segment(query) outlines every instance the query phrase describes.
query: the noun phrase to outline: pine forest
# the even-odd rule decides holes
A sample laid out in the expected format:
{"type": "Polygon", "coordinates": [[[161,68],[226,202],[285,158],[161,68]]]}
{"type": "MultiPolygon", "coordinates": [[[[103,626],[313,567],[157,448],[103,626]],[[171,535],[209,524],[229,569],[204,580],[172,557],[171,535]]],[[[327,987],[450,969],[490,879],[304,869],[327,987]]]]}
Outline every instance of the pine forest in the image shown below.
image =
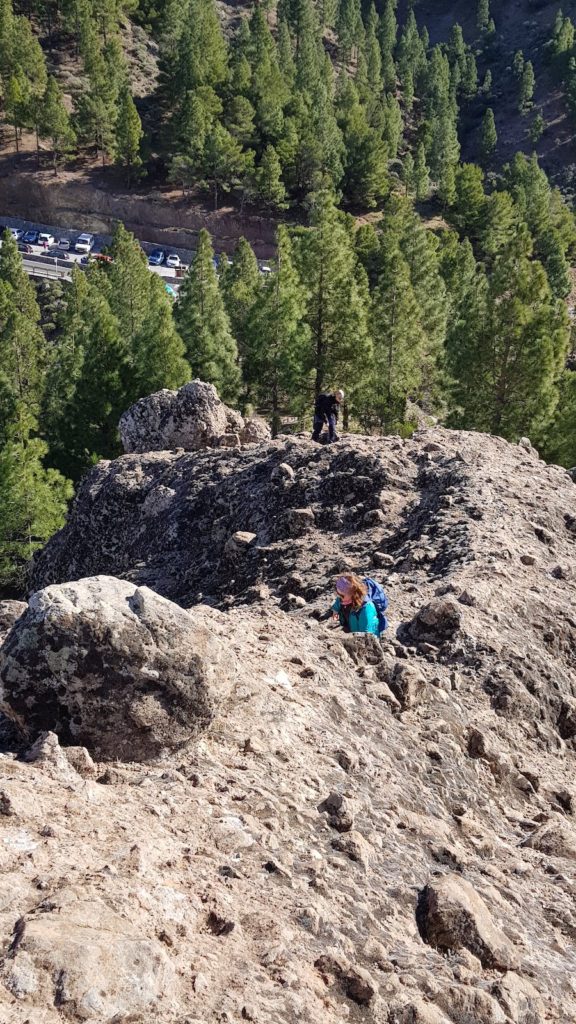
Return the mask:
{"type": "Polygon", "coordinates": [[[190,203],[257,211],[275,225],[275,256],[265,274],[250,241],[238,236],[227,254],[216,253],[209,232],[202,229],[176,301],[152,272],[138,240],[118,222],[106,262],[71,271],[71,282],[35,282],[26,275],[15,238],[4,231],[0,259],[0,593],[21,594],[31,557],[62,524],[77,481],[96,461],[120,454],[117,420],[136,399],[163,388],[176,388],[196,377],[213,383],[228,405],[267,417],[274,431],[309,428],[316,393],[345,388],[344,429],[353,432],[409,435],[423,421],[494,434],[515,442],[527,435],[545,459],[569,468],[576,465],[575,216],[576,167],[555,148],[547,98],[553,92],[564,113],[563,132],[576,131],[576,17],[559,5],[526,0],[522,31],[512,32],[506,3],[483,0],[471,5],[383,0],[266,0],[233,8],[206,0],[0,0],[0,119],[5,157],[16,174],[23,149],[52,174],[90,159],[123,190],[170,182],[190,203]],[[144,88],[126,41],[136,35],[154,56],[154,73],[144,88]]]}

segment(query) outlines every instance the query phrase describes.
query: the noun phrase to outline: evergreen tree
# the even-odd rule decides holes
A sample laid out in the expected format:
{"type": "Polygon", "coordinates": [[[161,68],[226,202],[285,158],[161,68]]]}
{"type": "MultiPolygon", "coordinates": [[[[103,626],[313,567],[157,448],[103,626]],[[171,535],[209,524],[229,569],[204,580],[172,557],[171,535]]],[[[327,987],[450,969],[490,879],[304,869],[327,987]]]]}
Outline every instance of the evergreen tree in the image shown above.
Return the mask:
{"type": "Polygon", "coordinates": [[[248,384],[260,407],[270,409],[273,436],[280,430],[282,412],[295,413],[301,412],[302,399],[305,394],[306,357],[308,353],[310,330],[304,319],[306,311],[306,293],[300,282],[292,260],[291,244],[286,227],[278,228],[275,272],[268,276],[250,312],[247,333],[248,345],[245,369],[248,384]]]}
{"type": "Polygon", "coordinates": [[[219,191],[228,191],[233,187],[240,184],[251,166],[251,161],[248,154],[243,152],[241,146],[221,124],[216,123],[207,136],[202,161],[202,169],[203,177],[212,189],[214,198],[214,209],[218,210],[219,191]]]}
{"type": "Polygon", "coordinates": [[[307,319],[311,333],[310,368],[314,374],[314,392],[318,394],[330,385],[344,384],[352,399],[363,379],[370,360],[371,347],[367,327],[366,293],[358,267],[352,239],[335,207],[333,198],[326,192],[317,194],[312,212],[312,227],[299,238],[295,253],[301,280],[305,281],[308,290],[307,319]]]}
{"type": "Polygon", "coordinates": [[[171,305],[163,279],[154,274],[149,274],[149,290],[147,316],[134,338],[131,351],[132,369],[130,373],[127,394],[128,399],[132,401],[164,388],[177,389],[191,379],[191,371],[185,357],[185,347],[177,331],[172,314],[171,305]]]}
{"type": "Polygon", "coordinates": [[[430,191],[430,183],[429,172],[426,160],[426,156],[424,144],[420,143],[417,148],[414,164],[414,187],[417,201],[422,201],[428,198],[430,191]]]}
{"type": "Polygon", "coordinates": [[[58,159],[72,149],[76,141],[74,132],[70,123],[70,119],[63,102],[61,91],[55,78],[49,76],[39,119],[39,135],[50,140],[52,148],[54,173],[56,174],[58,159]]]}
{"type": "Polygon", "coordinates": [[[127,181],[129,188],[135,173],[142,164],[140,149],[143,132],[141,122],[128,85],[126,84],[120,92],[116,128],[116,160],[119,165],[127,168],[127,181]]]}
{"type": "Polygon", "coordinates": [[[516,439],[523,434],[534,436],[547,427],[557,402],[556,382],[567,351],[569,335],[567,313],[562,303],[553,300],[542,265],[517,254],[512,247],[500,256],[482,294],[466,308],[456,346],[452,337],[448,352],[453,377],[461,383],[458,394],[461,413],[453,419],[459,425],[498,434],[508,439],[516,439]]]}
{"type": "Polygon", "coordinates": [[[496,149],[497,141],[497,133],[493,111],[487,107],[482,120],[481,131],[481,148],[482,154],[485,159],[489,159],[496,149]]]}
{"type": "Polygon", "coordinates": [[[472,238],[477,238],[484,223],[486,200],[484,189],[484,173],[476,164],[462,164],[458,169],[456,176],[456,201],[451,212],[451,218],[462,232],[472,238]]]}
{"type": "Polygon", "coordinates": [[[38,427],[26,403],[19,400],[14,411],[14,417],[8,428],[6,440],[0,452],[0,493],[2,497],[0,504],[0,587],[5,591],[22,593],[25,589],[27,570],[34,553],[64,522],[67,505],[73,494],[72,485],[53,469],[44,469],[43,462],[48,446],[34,435],[38,427]]]}
{"type": "Polygon", "coordinates": [[[267,206],[278,209],[283,209],[287,208],[286,197],[286,189],[281,178],[282,168],[276,151],[272,145],[268,145],[264,151],[260,165],[256,173],[257,190],[259,195],[267,206]]]}
{"type": "Polygon", "coordinates": [[[487,28],[490,18],[490,11],[489,6],[490,0],[478,0],[477,9],[476,22],[478,29],[483,30],[487,28]]]}
{"type": "Polygon", "coordinates": [[[245,377],[250,368],[246,365],[249,340],[249,333],[248,321],[253,307],[261,290],[262,282],[256,257],[246,238],[241,238],[235,249],[232,262],[220,279],[220,285],[233,336],[236,340],[239,352],[241,365],[245,377]]]}
{"type": "Polygon", "coordinates": [[[528,132],[531,142],[536,145],[542,137],[546,126],[542,115],[539,111],[534,118],[529,128],[528,132]]]}
{"type": "Polygon", "coordinates": [[[385,0],[378,32],[382,58],[382,77],[385,91],[393,91],[396,87],[396,69],[393,55],[395,50],[397,35],[397,22],[395,14],[396,5],[395,0],[385,0]]]}
{"type": "Polygon", "coordinates": [[[128,347],[122,336],[119,323],[101,289],[101,274],[94,275],[94,280],[75,270],[55,360],[48,377],[44,410],[42,419],[50,449],[50,463],[75,481],[93,464],[101,458],[114,458],[120,451],[117,425],[121,414],[129,405],[127,383],[130,376],[130,363],[128,347]]]}
{"type": "Polygon", "coordinates": [[[17,243],[10,232],[5,230],[2,235],[2,244],[0,250],[0,281],[5,282],[10,288],[14,307],[29,320],[36,324],[40,322],[40,312],[33,283],[24,269],[21,256],[18,250],[17,243]]]}
{"type": "Polygon", "coordinates": [[[233,402],[237,399],[240,383],[237,346],[230,329],[230,323],[224,307],[213,262],[214,256],[209,234],[204,228],[199,234],[196,254],[182,285],[175,308],[175,321],[186,347],[187,357],[193,376],[214,384],[224,402],[233,402]]]}
{"type": "Polygon", "coordinates": [[[395,241],[384,236],[381,251],[379,280],[372,296],[370,322],[374,346],[374,360],[370,391],[360,417],[367,428],[376,426],[384,433],[395,433],[404,430],[406,398],[418,399],[422,380],[425,340],[419,318],[418,304],[411,283],[409,269],[395,241]]]}
{"type": "Polygon", "coordinates": [[[528,60],[524,65],[520,81],[519,89],[518,108],[521,114],[526,114],[531,107],[535,85],[535,77],[532,63],[528,60]]]}
{"type": "Polygon", "coordinates": [[[542,439],[542,448],[547,459],[555,464],[571,468],[576,466],[576,372],[565,370],[560,377],[558,386],[559,397],[554,416],[542,439]]]}

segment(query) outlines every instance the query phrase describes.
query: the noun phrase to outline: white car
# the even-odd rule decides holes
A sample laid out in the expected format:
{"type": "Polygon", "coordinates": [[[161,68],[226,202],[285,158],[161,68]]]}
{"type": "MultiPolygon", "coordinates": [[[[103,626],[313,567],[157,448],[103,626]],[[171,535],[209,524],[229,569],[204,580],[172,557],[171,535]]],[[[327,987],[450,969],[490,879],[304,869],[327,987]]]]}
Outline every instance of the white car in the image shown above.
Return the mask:
{"type": "Polygon", "coordinates": [[[19,240],[22,236],[23,232],[23,230],[18,228],[8,228],[8,229],[12,236],[15,240],[19,240]]]}
{"type": "Polygon", "coordinates": [[[182,265],[181,260],[178,254],[173,253],[169,253],[164,264],[168,267],[179,269],[182,265]]]}
{"type": "Polygon", "coordinates": [[[84,233],[77,238],[75,245],[75,251],[82,253],[89,254],[94,246],[95,242],[94,234],[84,233]]]}
{"type": "Polygon", "coordinates": [[[58,239],[58,243],[57,244],[59,249],[66,251],[70,249],[71,245],[70,239],[63,237],[58,239]]]}
{"type": "Polygon", "coordinates": [[[55,245],[55,238],[51,233],[47,232],[40,232],[38,238],[37,244],[45,248],[55,245]]]}

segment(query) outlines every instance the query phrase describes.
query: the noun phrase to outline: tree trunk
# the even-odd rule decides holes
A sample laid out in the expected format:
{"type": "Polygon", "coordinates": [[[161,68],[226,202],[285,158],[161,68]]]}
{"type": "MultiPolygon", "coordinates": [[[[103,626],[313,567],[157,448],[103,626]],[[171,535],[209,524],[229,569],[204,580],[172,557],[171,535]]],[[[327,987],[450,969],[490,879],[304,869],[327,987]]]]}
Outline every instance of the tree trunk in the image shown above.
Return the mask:
{"type": "Polygon", "coordinates": [[[14,125],[15,139],[15,149],[17,155],[19,152],[18,131],[17,125],[14,125]]]}

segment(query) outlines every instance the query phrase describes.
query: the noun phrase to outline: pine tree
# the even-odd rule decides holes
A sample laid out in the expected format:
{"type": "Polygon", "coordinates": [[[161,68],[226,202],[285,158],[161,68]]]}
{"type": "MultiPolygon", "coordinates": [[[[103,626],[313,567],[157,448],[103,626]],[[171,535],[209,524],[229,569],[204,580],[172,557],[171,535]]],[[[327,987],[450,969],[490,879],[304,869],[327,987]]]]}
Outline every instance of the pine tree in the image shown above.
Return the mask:
{"type": "Polygon", "coordinates": [[[545,432],[539,447],[547,461],[570,468],[576,466],[576,373],[565,369],[560,378],[558,384],[559,397],[553,420],[545,432]]]}
{"type": "Polygon", "coordinates": [[[216,123],[206,138],[205,148],[202,159],[202,170],[203,176],[212,189],[214,200],[214,209],[218,210],[219,191],[228,191],[233,187],[240,184],[251,166],[251,162],[248,154],[244,153],[241,146],[221,124],[216,123]]]}
{"type": "Polygon", "coordinates": [[[414,187],[417,201],[423,201],[428,198],[430,191],[430,185],[429,172],[426,160],[426,156],[424,144],[420,143],[417,148],[416,157],[414,164],[414,187]]]}
{"type": "Polygon", "coordinates": [[[130,188],[135,173],[142,164],[140,152],[140,146],[143,135],[142,125],[128,85],[126,84],[122,89],[119,96],[118,114],[116,126],[116,162],[121,166],[126,167],[127,173],[127,183],[130,188]]]}
{"type": "Polygon", "coordinates": [[[214,384],[224,402],[233,402],[237,399],[240,383],[240,372],[238,366],[238,350],[230,329],[230,323],[224,308],[213,263],[214,255],[208,231],[202,229],[199,234],[196,254],[180,290],[174,313],[177,327],[186,347],[187,359],[191,367],[193,376],[214,384]]]}
{"type": "Polygon", "coordinates": [[[483,30],[487,28],[490,18],[490,10],[489,8],[490,0],[478,0],[477,9],[476,22],[478,29],[483,30]]]}
{"type": "Polygon", "coordinates": [[[366,294],[362,284],[352,239],[335,207],[333,198],[326,192],[317,194],[312,212],[311,228],[299,238],[295,253],[300,276],[308,288],[307,319],[311,332],[310,368],[314,371],[314,391],[317,395],[330,384],[345,386],[352,399],[365,374],[370,358],[371,347],[366,322],[366,294]]]}
{"type": "Polygon", "coordinates": [[[379,279],[372,296],[370,322],[374,346],[374,361],[370,392],[361,414],[362,422],[369,428],[375,426],[386,433],[402,431],[405,421],[406,399],[419,399],[424,359],[425,340],[419,318],[418,304],[412,287],[408,266],[393,239],[384,238],[381,250],[379,279]]]}
{"type": "Polygon", "coordinates": [[[396,5],[395,0],[385,0],[384,6],[379,28],[379,36],[382,58],[382,75],[385,91],[393,91],[396,86],[396,69],[393,55],[395,50],[397,35],[397,22],[395,14],[396,5]]]}
{"type": "Polygon", "coordinates": [[[278,433],[281,423],[281,413],[300,413],[302,400],[305,393],[306,360],[308,354],[310,329],[305,322],[306,304],[306,293],[300,282],[292,260],[291,244],[286,227],[278,228],[275,272],[268,276],[250,312],[247,332],[248,344],[245,368],[248,383],[260,407],[270,409],[273,435],[278,433]]]}
{"type": "Polygon", "coordinates": [[[283,209],[287,208],[286,197],[286,189],[281,178],[282,168],[276,151],[272,145],[268,145],[264,151],[260,165],[256,173],[257,192],[267,206],[277,209],[283,209]]]}
{"type": "Polygon", "coordinates": [[[531,107],[535,85],[535,77],[532,63],[528,60],[524,66],[520,80],[519,90],[518,107],[521,114],[526,114],[531,107]]]}
{"type": "Polygon", "coordinates": [[[164,388],[177,389],[191,379],[191,369],[185,357],[185,347],[177,331],[172,314],[171,304],[163,279],[154,274],[150,274],[147,317],[133,340],[131,351],[132,370],[129,376],[127,396],[130,401],[146,396],[164,388]]]}
{"type": "Polygon", "coordinates": [[[481,127],[481,148],[482,154],[485,159],[489,159],[496,149],[497,141],[497,133],[493,111],[489,108],[487,108],[483,117],[481,127]]]}
{"type": "Polygon", "coordinates": [[[24,592],[28,567],[34,553],[64,522],[67,505],[73,494],[73,486],[54,469],[44,469],[43,462],[47,452],[47,445],[34,435],[37,429],[37,424],[25,402],[19,401],[15,409],[13,421],[9,425],[6,441],[0,452],[0,493],[2,497],[0,504],[0,588],[18,592],[24,592]]]}
{"type": "Polygon", "coordinates": [[[123,338],[118,320],[112,312],[107,299],[100,289],[101,275],[94,275],[94,280],[75,271],[56,358],[48,378],[43,422],[50,449],[50,463],[75,481],[95,462],[102,458],[114,458],[120,451],[117,426],[121,413],[129,406],[128,387],[131,371],[128,345],[123,338]]]}
{"type": "Polygon", "coordinates": [[[24,269],[21,256],[18,250],[17,243],[9,231],[5,230],[2,235],[2,245],[0,249],[0,280],[6,283],[10,287],[14,306],[25,317],[36,324],[40,322],[40,312],[33,283],[24,269]]]}
{"type": "Polygon", "coordinates": [[[457,391],[461,413],[453,418],[456,425],[487,431],[513,440],[524,434],[535,436],[544,431],[550,420],[557,402],[556,381],[563,364],[569,341],[568,317],[563,303],[554,301],[542,265],[517,254],[513,246],[499,257],[487,282],[480,288],[481,277],[476,279],[476,287],[467,306],[461,310],[461,330],[449,340],[448,356],[453,378],[458,382],[457,391]]]}
{"type": "Polygon", "coordinates": [[[57,174],[57,164],[59,157],[69,152],[74,146],[76,139],[70,123],[70,119],[63,102],[62,95],[56,79],[50,75],[43,100],[39,123],[39,133],[41,137],[50,139],[52,147],[54,173],[57,174]]]}
{"type": "Polygon", "coordinates": [[[256,257],[248,241],[241,237],[235,249],[232,262],[220,279],[220,285],[233,336],[236,340],[239,352],[241,366],[245,377],[248,346],[249,342],[248,323],[251,311],[261,290],[262,282],[256,257]]]}
{"type": "Polygon", "coordinates": [[[402,179],[404,183],[406,195],[409,196],[413,195],[415,191],[415,174],[414,159],[410,150],[408,151],[404,157],[402,169],[402,179]]]}
{"type": "Polygon", "coordinates": [[[477,237],[484,223],[486,200],[484,189],[484,173],[476,164],[462,164],[458,169],[456,176],[456,200],[451,214],[451,218],[462,232],[472,238],[477,237]]]}

